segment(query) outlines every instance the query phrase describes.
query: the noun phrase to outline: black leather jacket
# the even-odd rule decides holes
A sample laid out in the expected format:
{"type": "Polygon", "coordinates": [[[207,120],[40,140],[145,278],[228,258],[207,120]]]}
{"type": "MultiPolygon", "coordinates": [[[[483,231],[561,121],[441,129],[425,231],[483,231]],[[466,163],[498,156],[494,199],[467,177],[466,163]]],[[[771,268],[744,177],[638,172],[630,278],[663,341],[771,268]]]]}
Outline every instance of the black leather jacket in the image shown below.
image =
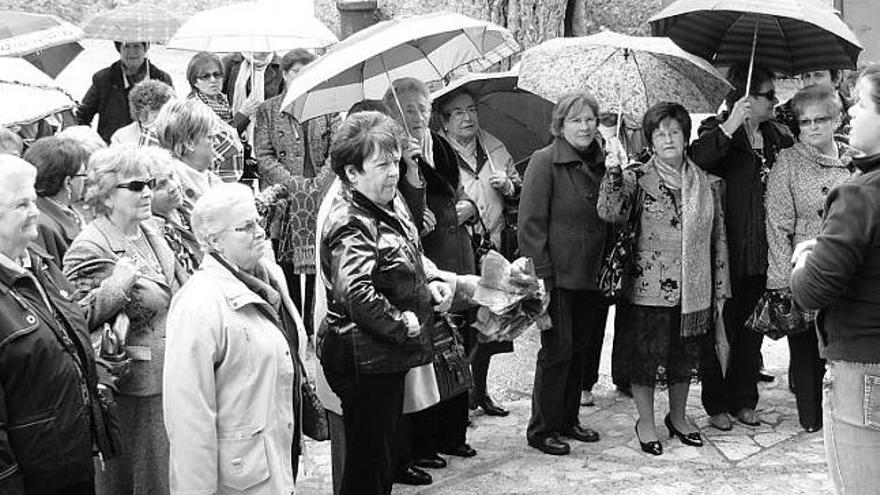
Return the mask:
{"type": "Polygon", "coordinates": [[[327,288],[328,313],[317,335],[317,354],[324,367],[339,373],[362,373],[375,374],[400,372],[430,362],[432,357],[431,331],[433,318],[432,302],[428,287],[428,281],[442,280],[440,271],[424,257],[418,234],[403,200],[398,196],[392,201],[393,212],[382,208],[344,184],[338,196],[334,198],[323,233],[321,245],[321,267],[325,280],[330,281],[327,288]],[[412,311],[418,317],[422,330],[417,338],[408,338],[403,311],[412,311]]]}
{"type": "Polygon", "coordinates": [[[52,492],[64,486],[89,480],[93,475],[93,450],[96,443],[106,458],[112,457],[119,446],[112,443],[110,432],[117,424],[103,412],[97,390],[98,377],[94,356],[86,329],[86,319],[78,303],[71,297],[76,291],[46,253],[33,246],[29,250],[33,277],[0,264],[0,493],[15,495],[52,492]],[[33,278],[39,281],[52,308],[47,307],[33,278]]]}

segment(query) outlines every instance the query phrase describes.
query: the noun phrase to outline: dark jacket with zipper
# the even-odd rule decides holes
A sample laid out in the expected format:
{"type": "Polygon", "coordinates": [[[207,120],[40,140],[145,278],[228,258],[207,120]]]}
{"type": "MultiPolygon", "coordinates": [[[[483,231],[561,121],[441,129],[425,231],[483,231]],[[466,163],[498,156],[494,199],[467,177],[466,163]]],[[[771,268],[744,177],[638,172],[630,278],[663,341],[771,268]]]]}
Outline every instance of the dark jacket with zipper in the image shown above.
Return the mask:
{"type": "Polygon", "coordinates": [[[532,258],[537,276],[544,279],[547,291],[556,287],[572,290],[597,290],[597,278],[607,237],[608,224],[599,218],[597,211],[599,187],[605,173],[604,152],[600,143],[594,139],[583,159],[566,140],[560,136],[550,145],[534,153],[525,172],[519,208],[518,235],[520,254],[532,258]]]}
{"type": "MultiPolygon", "coordinates": [[[[108,144],[114,132],[132,122],[128,100],[128,96],[133,84],[126,87],[123,77],[121,61],[116,61],[108,67],[96,72],[92,78],[92,84],[86,93],[76,112],[77,123],[81,125],[90,125],[95,114],[99,114],[97,132],[108,144]]],[[[150,62],[145,62],[148,66],[149,73],[146,78],[158,80],[171,86],[173,85],[171,77],[150,62]]]]}
{"type": "Polygon", "coordinates": [[[32,267],[29,271],[44,290],[52,308],[47,307],[32,277],[0,264],[0,494],[11,495],[51,492],[68,485],[84,482],[93,477],[93,448],[96,444],[107,459],[118,452],[118,436],[111,440],[109,433],[116,423],[103,413],[97,389],[98,377],[95,359],[86,329],[86,318],[79,304],[71,298],[75,290],[48,255],[36,246],[28,250],[32,267]]]}
{"type": "Polygon", "coordinates": [[[327,290],[327,316],[317,335],[317,354],[324,368],[347,374],[365,373],[370,374],[397,373],[430,362],[432,358],[431,332],[433,319],[432,301],[428,288],[428,282],[441,278],[438,269],[423,256],[418,234],[403,200],[397,195],[391,204],[393,212],[379,206],[349,186],[344,185],[333,202],[323,232],[320,258],[324,277],[329,283],[327,290]],[[418,337],[408,337],[404,311],[413,311],[422,326],[418,337]]]}
{"type": "Polygon", "coordinates": [[[864,363],[880,363],[880,154],[870,157],[854,159],[852,163],[862,172],[847,183],[837,187],[827,196],[823,228],[803,267],[791,274],[791,290],[796,301],[805,309],[820,310],[816,323],[820,342],[820,353],[825,359],[864,363]]]}

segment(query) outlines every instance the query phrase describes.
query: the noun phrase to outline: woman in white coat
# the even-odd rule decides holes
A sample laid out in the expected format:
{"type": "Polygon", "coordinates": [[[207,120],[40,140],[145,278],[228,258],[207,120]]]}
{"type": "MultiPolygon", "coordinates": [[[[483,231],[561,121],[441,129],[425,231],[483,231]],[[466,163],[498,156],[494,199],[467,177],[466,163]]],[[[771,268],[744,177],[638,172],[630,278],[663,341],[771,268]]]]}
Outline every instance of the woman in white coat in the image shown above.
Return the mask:
{"type": "Polygon", "coordinates": [[[297,353],[299,339],[290,305],[281,297],[284,289],[270,260],[265,257],[265,232],[260,225],[251,190],[239,184],[222,184],[208,190],[196,203],[192,215],[192,227],[206,254],[199,269],[173,299],[168,319],[164,388],[165,424],[170,443],[170,484],[172,493],[249,494],[293,494],[300,439],[299,415],[302,368],[297,353]]]}

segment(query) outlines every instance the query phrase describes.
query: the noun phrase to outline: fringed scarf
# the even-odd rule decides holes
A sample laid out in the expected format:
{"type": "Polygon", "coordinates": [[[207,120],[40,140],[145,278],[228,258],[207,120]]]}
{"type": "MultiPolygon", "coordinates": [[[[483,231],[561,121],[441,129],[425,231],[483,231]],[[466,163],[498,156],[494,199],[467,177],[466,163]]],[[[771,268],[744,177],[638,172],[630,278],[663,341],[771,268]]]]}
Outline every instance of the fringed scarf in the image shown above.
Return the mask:
{"type": "Polygon", "coordinates": [[[219,93],[215,95],[208,95],[195,89],[189,96],[190,98],[195,97],[207,105],[217,115],[225,122],[230,122],[233,116],[233,114],[226,95],[219,93]]]}
{"type": "Polygon", "coordinates": [[[681,263],[682,269],[681,286],[681,337],[691,337],[705,334],[710,326],[712,315],[713,284],[712,235],[714,216],[714,201],[710,182],[706,173],[687,158],[683,164],[680,171],[654,157],[653,161],[658,174],[665,185],[671,189],[681,190],[682,243],[681,263]]]}

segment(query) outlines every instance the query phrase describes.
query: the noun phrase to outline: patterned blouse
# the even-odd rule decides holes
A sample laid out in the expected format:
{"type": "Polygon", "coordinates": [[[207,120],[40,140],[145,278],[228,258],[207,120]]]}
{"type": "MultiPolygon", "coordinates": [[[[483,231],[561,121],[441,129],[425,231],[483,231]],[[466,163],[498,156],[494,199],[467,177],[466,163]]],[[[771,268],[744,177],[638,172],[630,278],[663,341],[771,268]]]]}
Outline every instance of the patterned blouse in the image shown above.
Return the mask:
{"type": "Polygon", "coordinates": [[[768,270],[766,288],[771,289],[788,288],[791,271],[791,259],[794,248],[799,242],[813,238],[820,233],[824,216],[826,197],[836,187],[850,180],[853,176],[851,160],[855,150],[843,144],[838,144],[840,158],[833,158],[819,154],[813,147],[797,142],[793,147],[780,151],[775,166],[771,169],[765,198],[766,216],[766,231],[768,246],[768,270]]]}

